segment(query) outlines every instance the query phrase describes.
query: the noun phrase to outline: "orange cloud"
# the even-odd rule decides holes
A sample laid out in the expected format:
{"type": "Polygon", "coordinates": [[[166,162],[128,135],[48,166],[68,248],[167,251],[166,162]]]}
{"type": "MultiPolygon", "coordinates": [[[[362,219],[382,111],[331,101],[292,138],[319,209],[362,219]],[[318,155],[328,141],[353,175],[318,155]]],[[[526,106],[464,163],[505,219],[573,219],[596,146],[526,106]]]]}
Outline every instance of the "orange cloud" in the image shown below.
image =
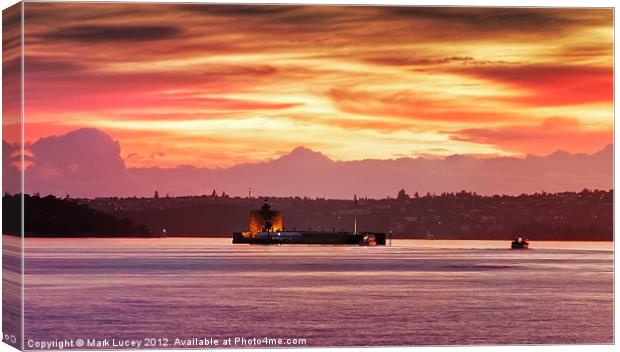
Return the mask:
{"type": "Polygon", "coordinates": [[[515,125],[496,128],[465,129],[449,132],[451,139],[455,140],[492,145],[507,151],[520,153],[539,154],[548,154],[558,150],[562,150],[570,152],[580,152],[591,153],[599,150],[613,142],[613,128],[606,128],[599,130],[586,130],[576,119],[558,118],[550,118],[537,125],[515,125]]]}
{"type": "MultiPolygon", "coordinates": [[[[612,129],[613,10],[607,9],[384,7],[376,6],[305,6],[30,2],[25,5],[25,83],[26,141],[30,141],[79,128],[99,128],[118,139],[129,166],[144,166],[189,164],[214,167],[264,159],[302,143],[340,161],[371,157],[385,160],[400,155],[444,155],[452,153],[496,155],[511,153],[543,153],[569,144],[557,136],[545,142],[519,145],[509,132],[523,132],[557,115],[578,120],[581,125],[566,128],[573,136],[612,129]],[[482,135],[503,132],[506,143],[482,135]],[[270,143],[256,143],[257,137],[270,143]],[[150,158],[163,152],[164,157],[150,158]]],[[[591,144],[573,144],[572,149],[591,150],[591,144]]],[[[12,53],[4,63],[18,63],[12,53]]]]}
{"type": "MultiPolygon", "coordinates": [[[[384,116],[389,116],[408,120],[409,124],[396,124],[394,128],[410,125],[416,120],[442,122],[483,122],[506,121],[523,119],[524,118],[509,111],[503,112],[481,111],[473,108],[467,109],[449,100],[436,101],[430,100],[423,95],[417,96],[409,91],[372,93],[363,91],[336,88],[329,91],[328,95],[339,109],[344,112],[363,115],[384,116]]],[[[390,122],[385,125],[390,126],[390,122]]]]}

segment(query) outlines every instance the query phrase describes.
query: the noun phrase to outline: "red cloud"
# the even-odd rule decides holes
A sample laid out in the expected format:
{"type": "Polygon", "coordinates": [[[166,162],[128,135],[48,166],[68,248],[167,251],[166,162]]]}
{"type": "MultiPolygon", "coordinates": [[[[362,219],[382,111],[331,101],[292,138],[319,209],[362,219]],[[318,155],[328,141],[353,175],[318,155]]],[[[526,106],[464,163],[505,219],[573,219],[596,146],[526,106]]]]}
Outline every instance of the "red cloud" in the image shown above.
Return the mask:
{"type": "Polygon", "coordinates": [[[576,119],[558,118],[552,118],[544,121],[540,124],[535,126],[517,125],[491,129],[469,129],[447,132],[453,140],[463,141],[496,146],[507,151],[534,154],[548,154],[559,149],[571,152],[594,152],[613,142],[613,129],[609,128],[601,130],[587,131],[576,119]]]}
{"type": "MultiPolygon", "coordinates": [[[[180,111],[196,109],[209,109],[215,112],[219,110],[259,110],[284,109],[298,105],[297,103],[273,103],[249,100],[231,99],[225,97],[225,93],[250,90],[276,75],[276,70],[268,66],[251,67],[221,66],[222,73],[214,69],[197,72],[183,72],[117,73],[96,73],[88,70],[68,68],[61,76],[53,72],[31,72],[25,76],[27,88],[26,102],[30,114],[45,113],[55,113],[149,107],[176,108],[180,111]]],[[[60,63],[55,64],[60,67],[60,63]]]]}
{"type": "Polygon", "coordinates": [[[526,91],[530,94],[510,99],[526,105],[565,105],[606,102],[611,103],[613,99],[613,67],[565,66],[532,65],[524,66],[500,65],[502,66],[487,66],[465,67],[457,71],[459,73],[513,86],[518,89],[526,91]]]}

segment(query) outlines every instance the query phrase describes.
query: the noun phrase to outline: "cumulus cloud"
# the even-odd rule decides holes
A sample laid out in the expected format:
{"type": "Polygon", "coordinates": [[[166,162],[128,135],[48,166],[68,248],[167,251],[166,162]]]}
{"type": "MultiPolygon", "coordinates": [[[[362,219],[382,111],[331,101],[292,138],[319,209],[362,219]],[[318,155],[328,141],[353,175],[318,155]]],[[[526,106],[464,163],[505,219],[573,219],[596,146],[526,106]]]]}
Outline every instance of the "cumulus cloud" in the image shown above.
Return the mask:
{"type": "MultiPolygon", "coordinates": [[[[25,185],[28,193],[38,192],[79,197],[114,196],[151,196],[156,189],[160,194],[181,195],[195,195],[210,194],[213,189],[233,195],[245,195],[250,186],[256,194],[268,196],[316,196],[332,198],[349,198],[354,194],[378,198],[393,194],[397,189],[404,188],[412,192],[447,192],[464,190],[487,194],[510,194],[531,193],[543,190],[551,192],[590,188],[609,189],[613,186],[612,145],[590,155],[556,152],[546,156],[530,156],[523,158],[484,158],[456,155],[443,159],[409,158],[382,160],[335,161],[321,153],[301,146],[275,159],[257,163],[241,164],[225,169],[213,169],[182,166],[171,168],[126,168],[120,154],[120,144],[104,132],[94,129],[80,129],[63,135],[43,138],[27,147],[32,155],[32,165],[27,168],[25,185]]],[[[10,155],[10,145],[6,144],[5,152],[10,155]]]]}
{"type": "Polygon", "coordinates": [[[21,181],[20,172],[18,166],[20,162],[20,149],[18,145],[2,140],[2,186],[3,192],[7,192],[11,194],[19,193],[21,190],[21,181]]]}
{"type": "Polygon", "coordinates": [[[120,156],[120,145],[108,135],[98,129],[90,128],[85,128],[72,131],[64,135],[42,138],[28,146],[34,157],[33,164],[40,169],[47,169],[50,173],[63,175],[67,177],[86,177],[96,179],[107,178],[111,176],[118,176],[118,173],[125,170],[124,162],[120,156]]]}
{"type": "Polygon", "coordinates": [[[78,194],[91,196],[109,193],[125,192],[132,187],[125,166],[124,161],[120,156],[120,145],[108,135],[98,129],[90,128],[85,128],[72,131],[63,135],[42,138],[24,147],[31,156],[31,164],[26,170],[25,190],[29,193],[37,192],[59,194],[78,194]]]}

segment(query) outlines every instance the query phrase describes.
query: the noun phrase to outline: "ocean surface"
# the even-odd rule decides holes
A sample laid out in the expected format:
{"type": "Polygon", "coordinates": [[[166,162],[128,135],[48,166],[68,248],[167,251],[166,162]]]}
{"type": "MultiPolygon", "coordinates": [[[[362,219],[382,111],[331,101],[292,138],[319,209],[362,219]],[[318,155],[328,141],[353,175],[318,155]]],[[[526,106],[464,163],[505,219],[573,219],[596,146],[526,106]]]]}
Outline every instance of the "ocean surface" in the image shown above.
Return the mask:
{"type": "MultiPolygon", "coordinates": [[[[394,240],[392,247],[232,245],[229,239],[167,238],[163,239],[43,239],[27,238],[25,244],[25,340],[36,341],[89,338],[124,340],[156,339],[157,347],[205,347],[173,345],[179,339],[212,339],[242,338],[305,339],[303,346],[331,346],[613,343],[613,244],[609,242],[532,242],[530,250],[509,250],[509,241],[394,240]]],[[[5,245],[4,255],[16,256],[5,245]]],[[[3,236],[4,242],[20,240],[3,236]]],[[[268,347],[293,347],[288,345],[271,345],[268,347]]]]}

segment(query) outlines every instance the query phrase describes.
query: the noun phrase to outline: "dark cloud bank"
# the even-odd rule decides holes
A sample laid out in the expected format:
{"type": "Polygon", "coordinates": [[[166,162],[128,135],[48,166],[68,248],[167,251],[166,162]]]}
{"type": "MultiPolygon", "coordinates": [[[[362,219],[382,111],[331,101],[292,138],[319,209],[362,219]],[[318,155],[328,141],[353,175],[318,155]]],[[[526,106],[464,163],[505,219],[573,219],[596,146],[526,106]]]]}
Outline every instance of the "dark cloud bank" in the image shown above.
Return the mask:
{"type": "Polygon", "coordinates": [[[109,25],[78,25],[59,29],[45,35],[44,38],[50,40],[68,40],[87,43],[98,42],[138,42],[163,39],[172,38],[181,33],[181,29],[171,26],[156,26],[152,25],[148,26],[124,25],[122,26],[117,25],[113,26],[109,25]]]}
{"type": "MultiPolygon", "coordinates": [[[[402,187],[409,192],[436,193],[465,190],[485,194],[515,194],[545,191],[550,192],[590,189],[611,189],[613,185],[613,146],[609,145],[599,152],[592,154],[572,154],[561,151],[545,156],[528,156],[524,158],[501,157],[486,159],[455,155],[444,159],[406,158],[387,160],[334,161],[320,153],[301,147],[277,159],[255,164],[244,164],[224,169],[212,169],[181,166],[174,168],[127,168],[121,156],[119,143],[102,131],[95,129],[79,129],[64,135],[43,138],[26,147],[32,164],[26,171],[25,188],[27,193],[55,194],[61,196],[68,194],[73,197],[124,196],[151,196],[156,189],[160,194],[181,195],[195,195],[210,194],[213,189],[233,195],[246,195],[250,186],[257,195],[287,196],[292,195],[349,199],[354,195],[380,198],[394,194],[402,187]]],[[[14,147],[3,141],[4,174],[14,180],[18,169],[8,164],[14,147]]]]}

